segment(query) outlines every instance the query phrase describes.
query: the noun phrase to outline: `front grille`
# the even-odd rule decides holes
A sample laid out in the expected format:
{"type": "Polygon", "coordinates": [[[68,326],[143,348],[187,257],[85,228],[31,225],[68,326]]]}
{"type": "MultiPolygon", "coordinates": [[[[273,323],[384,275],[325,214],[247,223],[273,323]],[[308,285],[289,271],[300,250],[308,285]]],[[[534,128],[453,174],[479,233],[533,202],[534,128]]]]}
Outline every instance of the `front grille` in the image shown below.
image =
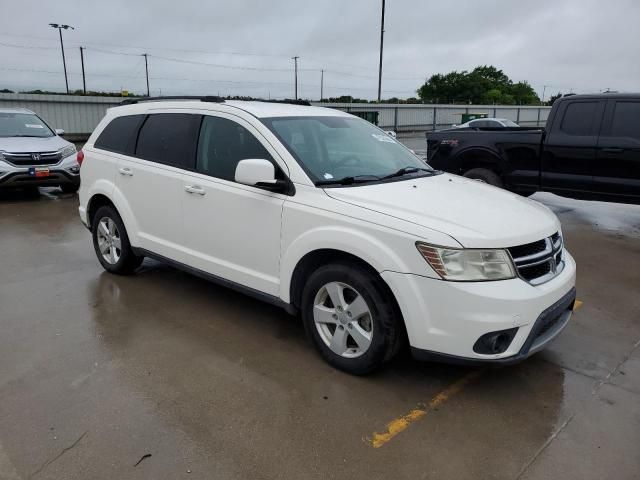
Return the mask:
{"type": "Polygon", "coordinates": [[[552,279],[562,271],[564,267],[564,263],[562,255],[563,244],[561,235],[558,232],[549,237],[538,241],[523,245],[507,248],[512,257],[520,277],[534,285],[540,284],[552,279]]]}
{"type": "Polygon", "coordinates": [[[61,159],[61,154],[58,152],[44,152],[22,153],[16,153],[4,152],[2,155],[7,162],[15,166],[34,166],[53,165],[58,163],[61,159]]]}
{"type": "Polygon", "coordinates": [[[555,326],[565,313],[563,311],[557,315],[548,319],[536,333],[535,338],[536,339],[540,338],[555,326]]]}

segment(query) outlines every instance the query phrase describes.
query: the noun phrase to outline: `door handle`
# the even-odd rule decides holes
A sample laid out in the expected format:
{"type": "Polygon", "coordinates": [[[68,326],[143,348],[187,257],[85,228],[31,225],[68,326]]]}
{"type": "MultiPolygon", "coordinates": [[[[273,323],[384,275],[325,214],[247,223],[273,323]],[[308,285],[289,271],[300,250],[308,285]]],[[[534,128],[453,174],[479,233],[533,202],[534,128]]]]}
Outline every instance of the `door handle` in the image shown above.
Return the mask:
{"type": "Polygon", "coordinates": [[[187,193],[200,195],[203,196],[207,193],[205,191],[202,187],[198,186],[190,185],[186,185],[184,188],[187,193]]]}
{"type": "Polygon", "coordinates": [[[606,147],[601,149],[603,153],[622,153],[624,149],[620,148],[612,148],[606,147]]]}
{"type": "Polygon", "coordinates": [[[129,168],[124,167],[119,169],[119,173],[124,176],[133,176],[133,173],[131,169],[129,168]]]}

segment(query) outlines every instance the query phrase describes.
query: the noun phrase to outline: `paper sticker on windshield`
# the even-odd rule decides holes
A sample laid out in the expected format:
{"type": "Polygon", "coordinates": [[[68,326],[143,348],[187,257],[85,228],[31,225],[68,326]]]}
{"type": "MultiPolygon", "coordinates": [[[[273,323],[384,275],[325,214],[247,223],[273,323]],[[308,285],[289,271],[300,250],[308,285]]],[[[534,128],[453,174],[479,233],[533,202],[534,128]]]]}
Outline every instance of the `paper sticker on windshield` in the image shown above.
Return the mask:
{"type": "Polygon", "coordinates": [[[325,179],[330,180],[334,178],[333,175],[329,173],[326,173],[323,175],[325,179]]]}
{"type": "Polygon", "coordinates": [[[25,124],[25,127],[30,128],[37,128],[41,129],[44,128],[43,125],[37,124],[25,124]]]}
{"type": "Polygon", "coordinates": [[[381,142],[394,143],[396,143],[394,139],[390,136],[387,134],[372,134],[373,137],[377,140],[381,142]]]}

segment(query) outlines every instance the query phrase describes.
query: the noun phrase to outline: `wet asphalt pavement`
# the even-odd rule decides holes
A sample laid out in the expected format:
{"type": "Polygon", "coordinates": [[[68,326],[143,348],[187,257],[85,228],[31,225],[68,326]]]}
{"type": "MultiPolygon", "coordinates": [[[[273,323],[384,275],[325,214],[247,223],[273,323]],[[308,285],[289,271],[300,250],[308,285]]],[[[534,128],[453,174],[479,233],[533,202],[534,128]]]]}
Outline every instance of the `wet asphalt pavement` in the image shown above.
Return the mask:
{"type": "Polygon", "coordinates": [[[89,234],[77,217],[77,197],[50,189],[39,196],[0,194],[0,479],[330,479],[432,478],[443,479],[543,479],[640,478],[640,207],[576,201],[541,193],[533,197],[552,207],[562,220],[566,243],[578,262],[578,297],[583,303],[564,332],[549,349],[517,366],[487,371],[416,362],[403,355],[378,374],[362,378],[346,375],[327,366],[306,342],[300,322],[276,308],[157,263],[147,262],[136,276],[118,277],[103,272],[94,255],[89,234]],[[371,445],[376,432],[385,432],[389,425],[411,424],[377,449],[371,445]],[[416,408],[425,413],[410,423],[405,416],[416,408]]]}

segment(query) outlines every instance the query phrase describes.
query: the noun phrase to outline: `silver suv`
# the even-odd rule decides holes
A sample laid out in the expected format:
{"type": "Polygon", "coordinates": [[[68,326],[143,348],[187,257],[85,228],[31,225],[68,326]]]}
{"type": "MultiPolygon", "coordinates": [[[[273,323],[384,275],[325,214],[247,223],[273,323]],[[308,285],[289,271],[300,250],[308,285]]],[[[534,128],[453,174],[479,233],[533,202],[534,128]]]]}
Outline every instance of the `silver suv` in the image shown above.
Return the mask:
{"type": "Polygon", "coordinates": [[[76,146],[60,137],[64,130],[54,130],[35,113],[26,109],[12,109],[2,108],[0,112],[0,189],[11,188],[31,188],[41,186],[58,186],[66,193],[76,192],[80,186],[79,166],[76,156],[76,146]]]}

